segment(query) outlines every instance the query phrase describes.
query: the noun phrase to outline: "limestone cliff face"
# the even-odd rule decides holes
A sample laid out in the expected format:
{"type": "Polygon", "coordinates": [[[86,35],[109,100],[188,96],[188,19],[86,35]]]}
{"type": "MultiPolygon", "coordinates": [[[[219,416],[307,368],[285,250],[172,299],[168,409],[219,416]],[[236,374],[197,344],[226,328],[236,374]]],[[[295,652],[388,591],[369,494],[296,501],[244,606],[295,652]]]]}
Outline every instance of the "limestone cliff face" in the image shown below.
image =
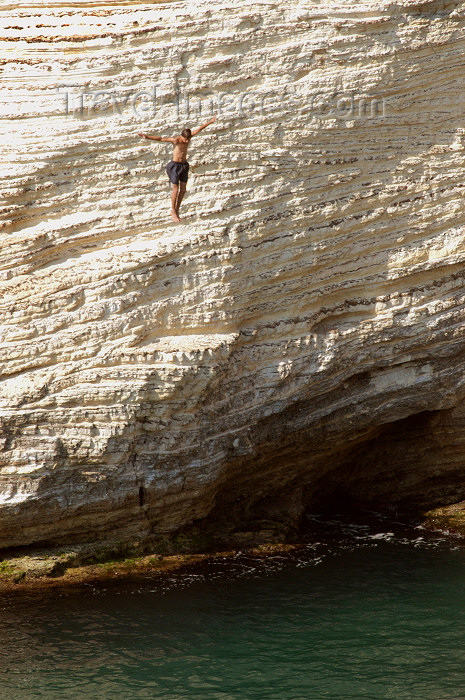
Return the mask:
{"type": "Polygon", "coordinates": [[[465,9],[462,2],[413,0],[350,2],[247,1],[145,2],[23,0],[0,8],[1,67],[2,211],[0,274],[0,546],[170,533],[207,515],[236,529],[266,522],[293,522],[307,505],[338,496],[368,501],[438,503],[465,497],[462,398],[465,393],[465,216],[463,202],[465,153],[465,9]],[[219,120],[193,140],[190,150],[191,173],[181,226],[169,218],[169,187],[164,167],[170,156],[168,145],[138,139],[138,131],[170,136],[211,116],[210,101],[219,120]]]}

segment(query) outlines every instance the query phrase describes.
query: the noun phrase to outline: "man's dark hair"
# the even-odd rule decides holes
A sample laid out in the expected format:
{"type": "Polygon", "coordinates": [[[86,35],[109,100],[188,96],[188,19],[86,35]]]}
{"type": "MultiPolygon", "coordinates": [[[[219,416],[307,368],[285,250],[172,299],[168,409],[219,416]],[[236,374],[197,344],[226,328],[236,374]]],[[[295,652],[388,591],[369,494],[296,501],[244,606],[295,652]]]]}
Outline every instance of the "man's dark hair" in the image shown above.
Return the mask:
{"type": "Polygon", "coordinates": [[[191,129],[189,128],[185,128],[182,132],[182,136],[189,139],[192,137],[191,129]]]}

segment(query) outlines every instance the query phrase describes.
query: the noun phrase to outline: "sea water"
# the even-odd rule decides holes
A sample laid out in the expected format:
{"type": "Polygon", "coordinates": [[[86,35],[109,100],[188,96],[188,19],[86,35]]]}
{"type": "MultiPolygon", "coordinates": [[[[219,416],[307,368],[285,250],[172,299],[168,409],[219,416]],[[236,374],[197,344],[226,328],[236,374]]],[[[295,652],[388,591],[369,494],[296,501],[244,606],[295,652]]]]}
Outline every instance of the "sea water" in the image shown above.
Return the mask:
{"type": "Polygon", "coordinates": [[[217,560],[185,572],[110,584],[82,586],[76,590],[1,595],[0,603],[0,700],[146,700],[344,700],[450,700],[465,697],[465,547],[462,539],[382,521],[355,524],[343,518],[324,523],[316,518],[306,544],[293,553],[259,558],[243,553],[217,560]]]}

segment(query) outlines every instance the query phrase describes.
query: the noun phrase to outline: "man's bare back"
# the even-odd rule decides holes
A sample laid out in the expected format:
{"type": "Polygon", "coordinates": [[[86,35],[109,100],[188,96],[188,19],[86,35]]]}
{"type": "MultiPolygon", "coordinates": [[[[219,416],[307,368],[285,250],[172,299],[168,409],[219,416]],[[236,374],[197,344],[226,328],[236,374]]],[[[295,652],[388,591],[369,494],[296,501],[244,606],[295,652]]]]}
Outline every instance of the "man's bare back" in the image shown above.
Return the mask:
{"type": "Polygon", "coordinates": [[[175,162],[185,162],[187,159],[187,152],[190,141],[181,135],[174,138],[174,145],[172,159],[175,162]]]}
{"type": "Polygon", "coordinates": [[[207,122],[194,130],[188,129],[184,129],[180,135],[173,137],[165,137],[151,136],[141,133],[138,136],[152,140],[164,142],[171,142],[173,146],[172,160],[166,165],[166,170],[172,185],[171,203],[172,207],[172,217],[174,221],[180,222],[179,213],[179,208],[186,190],[186,186],[188,177],[189,165],[187,161],[187,151],[191,138],[216,120],[215,116],[207,122]]]}

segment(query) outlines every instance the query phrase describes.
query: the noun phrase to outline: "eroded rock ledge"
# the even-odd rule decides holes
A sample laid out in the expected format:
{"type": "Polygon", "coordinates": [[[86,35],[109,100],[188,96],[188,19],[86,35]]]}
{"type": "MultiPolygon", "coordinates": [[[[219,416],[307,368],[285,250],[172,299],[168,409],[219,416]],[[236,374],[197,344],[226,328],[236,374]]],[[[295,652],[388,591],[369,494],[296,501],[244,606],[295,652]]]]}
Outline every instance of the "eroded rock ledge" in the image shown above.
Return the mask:
{"type": "Polygon", "coordinates": [[[197,3],[195,16],[189,3],[68,2],[66,8],[45,0],[0,9],[2,96],[1,134],[7,159],[2,167],[0,390],[0,547],[151,538],[170,535],[206,518],[233,537],[251,529],[268,532],[296,528],[304,509],[348,502],[422,509],[465,498],[462,400],[465,392],[464,279],[464,14],[462,2],[400,0],[357,3],[243,2],[197,3]],[[156,87],[173,103],[179,90],[196,96],[274,94],[243,114],[223,112],[214,128],[193,142],[185,224],[176,227],[169,221],[165,147],[136,139],[138,130],[169,134],[203,119],[170,109],[141,117],[131,107],[131,94],[156,87]],[[82,91],[113,90],[129,100],[117,110],[64,111],[63,84],[82,91]]]}

